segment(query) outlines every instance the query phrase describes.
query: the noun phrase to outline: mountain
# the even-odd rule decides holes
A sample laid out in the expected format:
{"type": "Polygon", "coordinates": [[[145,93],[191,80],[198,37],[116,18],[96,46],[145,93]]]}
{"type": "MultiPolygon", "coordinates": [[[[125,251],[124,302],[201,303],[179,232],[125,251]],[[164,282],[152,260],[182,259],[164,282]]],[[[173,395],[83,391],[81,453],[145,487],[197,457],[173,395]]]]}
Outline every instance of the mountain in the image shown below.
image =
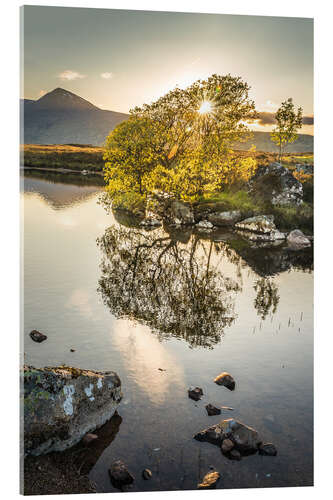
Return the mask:
{"type": "MultiPolygon", "coordinates": [[[[21,99],[21,108],[23,113],[24,135],[22,143],[29,144],[89,144],[97,146],[103,145],[105,140],[109,133],[117,125],[128,118],[129,114],[103,110],[84,99],[69,91],[57,88],[35,101],[27,99],[21,99]]],[[[276,146],[272,143],[269,132],[254,132],[251,140],[245,143],[239,143],[235,145],[235,149],[248,150],[254,144],[258,151],[272,152],[277,151],[276,146]]],[[[297,140],[286,148],[286,152],[313,152],[313,136],[300,134],[297,140]]]]}
{"type": "MultiPolygon", "coordinates": [[[[238,143],[235,145],[235,149],[244,150],[249,150],[253,144],[256,146],[257,151],[270,152],[277,152],[278,149],[276,145],[271,141],[270,132],[264,132],[254,131],[252,139],[246,142],[242,143],[238,143]]],[[[285,151],[286,153],[307,152],[314,152],[314,138],[312,135],[304,134],[299,134],[297,140],[293,143],[286,146],[285,151]]]]}
{"type": "Polygon", "coordinates": [[[72,143],[83,144],[102,145],[110,131],[114,129],[116,125],[128,118],[128,114],[102,110],[88,101],[67,90],[61,88],[57,88],[35,101],[26,99],[21,99],[21,107],[24,132],[21,142],[27,144],[64,144],[72,143]]]}

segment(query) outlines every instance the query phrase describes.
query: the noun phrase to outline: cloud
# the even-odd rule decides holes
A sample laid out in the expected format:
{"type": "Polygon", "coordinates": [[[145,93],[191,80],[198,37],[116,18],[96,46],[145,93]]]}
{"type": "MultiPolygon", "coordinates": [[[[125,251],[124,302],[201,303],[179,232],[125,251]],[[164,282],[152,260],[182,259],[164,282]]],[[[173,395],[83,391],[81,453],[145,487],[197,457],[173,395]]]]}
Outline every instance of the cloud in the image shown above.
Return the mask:
{"type": "MultiPolygon", "coordinates": [[[[274,116],[274,113],[264,111],[258,113],[259,118],[255,120],[259,125],[264,125],[262,126],[268,125],[272,125],[276,123],[274,116]]],[[[313,125],[314,121],[314,116],[312,115],[305,115],[307,116],[303,116],[303,125],[313,125]]]]}
{"type": "Polygon", "coordinates": [[[100,74],[101,78],[105,79],[109,79],[113,78],[113,73],[111,72],[105,72],[100,74]]]}
{"type": "Polygon", "coordinates": [[[81,79],[86,77],[86,75],[81,74],[75,71],[70,70],[66,70],[64,71],[58,75],[58,79],[59,78],[63,80],[72,80],[81,79]]]}

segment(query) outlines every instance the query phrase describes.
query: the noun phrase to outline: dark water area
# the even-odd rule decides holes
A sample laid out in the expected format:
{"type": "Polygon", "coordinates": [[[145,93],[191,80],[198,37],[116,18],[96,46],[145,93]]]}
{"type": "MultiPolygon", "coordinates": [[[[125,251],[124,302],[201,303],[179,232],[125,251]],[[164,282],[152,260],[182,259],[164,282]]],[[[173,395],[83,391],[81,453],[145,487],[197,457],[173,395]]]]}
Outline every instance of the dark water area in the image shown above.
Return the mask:
{"type": "Polygon", "coordinates": [[[114,459],[123,459],[136,479],[130,491],[193,489],[212,465],[223,475],[217,488],[304,486],[313,484],[313,265],[312,251],[291,253],[283,246],[256,246],[230,231],[215,231],[210,234],[187,229],[146,231],[132,226],[130,219],[123,214],[107,214],[98,201],[103,187],[64,179],[29,174],[24,177],[22,200],[24,278],[23,329],[25,361],[38,367],[65,364],[88,369],[116,371],[122,380],[123,399],[118,410],[119,414],[97,432],[100,438],[86,456],[83,469],[96,484],[99,492],[115,492],[108,475],[108,469],[114,459]],[[274,443],[278,450],[276,458],[254,455],[233,461],[222,455],[220,449],[212,444],[195,441],[192,435],[205,428],[231,416],[255,428],[265,441],[274,443]],[[236,380],[236,389],[232,391],[213,383],[213,379],[222,371],[229,371],[236,380]],[[234,408],[208,418],[205,407],[207,403],[234,408]],[[205,396],[197,402],[188,398],[187,389],[191,386],[201,386],[205,396]],[[34,343],[28,335],[33,328],[48,334],[48,340],[41,344],[34,343]],[[149,482],[141,478],[143,468],[150,468],[154,475],[149,482]]]}

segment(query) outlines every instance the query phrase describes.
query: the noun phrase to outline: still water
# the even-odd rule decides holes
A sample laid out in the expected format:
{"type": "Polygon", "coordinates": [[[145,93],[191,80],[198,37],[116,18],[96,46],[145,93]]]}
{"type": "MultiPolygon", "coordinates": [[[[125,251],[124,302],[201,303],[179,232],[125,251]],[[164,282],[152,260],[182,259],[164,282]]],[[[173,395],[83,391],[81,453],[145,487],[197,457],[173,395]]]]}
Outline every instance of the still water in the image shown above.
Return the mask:
{"type": "Polygon", "coordinates": [[[132,491],[196,488],[197,481],[213,466],[223,475],[218,488],[297,486],[313,484],[313,288],[312,257],[309,253],[289,254],[282,248],[254,248],[234,234],[218,231],[211,234],[186,231],[168,233],[161,229],[147,231],[129,226],[128,220],[120,215],[107,214],[98,202],[102,189],[99,181],[53,177],[25,173],[22,193],[22,219],[24,223],[24,307],[22,324],[24,340],[25,362],[38,367],[65,364],[87,369],[116,370],[122,382],[123,398],[118,410],[120,416],[102,430],[103,437],[87,462],[87,471],[101,493],[116,491],[110,482],[107,470],[114,459],[123,459],[136,478],[132,491]],[[215,445],[194,441],[193,434],[230,416],[256,428],[266,442],[273,442],[279,451],[276,457],[248,456],[238,462],[227,459],[215,445]],[[236,390],[232,392],[212,382],[221,371],[229,371],[236,379],[236,390]],[[205,408],[206,403],[231,407],[219,416],[208,417],[205,408]],[[188,386],[203,387],[204,397],[197,403],[187,397],[188,386]],[[41,344],[33,343],[28,334],[33,328],[46,333],[49,339],[41,344]],[[145,481],[140,477],[144,467],[153,470],[153,480],[145,481]]]}

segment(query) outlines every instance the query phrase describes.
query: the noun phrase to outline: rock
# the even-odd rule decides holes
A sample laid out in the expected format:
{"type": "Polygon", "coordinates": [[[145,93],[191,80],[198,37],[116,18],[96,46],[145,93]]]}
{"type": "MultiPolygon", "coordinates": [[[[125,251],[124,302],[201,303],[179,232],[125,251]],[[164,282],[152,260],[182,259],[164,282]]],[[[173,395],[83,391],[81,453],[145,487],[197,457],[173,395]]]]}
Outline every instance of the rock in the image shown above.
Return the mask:
{"type": "Polygon", "coordinates": [[[220,446],[225,439],[229,439],[234,443],[234,447],[241,452],[253,452],[257,451],[258,447],[262,442],[261,438],[256,430],[234,419],[228,419],[220,421],[220,423],[203,430],[193,436],[195,440],[204,441],[220,446]]]}
{"type": "Polygon", "coordinates": [[[40,369],[25,365],[22,373],[24,392],[24,442],[25,454],[39,455],[53,451],[61,451],[72,446],[78,442],[88,433],[100,427],[110,419],[122,397],[120,380],[117,374],[113,372],[99,372],[64,366],[47,367],[40,369]]]}
{"type": "Polygon", "coordinates": [[[47,336],[36,330],[32,330],[30,333],[30,336],[33,341],[40,343],[46,340],[47,338],[47,336]]]}
{"type": "Polygon", "coordinates": [[[208,215],[208,221],[209,221],[216,226],[224,227],[225,226],[232,226],[236,223],[241,220],[242,216],[240,211],[236,210],[235,211],[231,211],[215,212],[208,215]]]}
{"type": "Polygon", "coordinates": [[[233,377],[228,373],[227,372],[223,372],[214,379],[214,382],[218,385],[222,385],[226,387],[230,390],[233,391],[235,388],[235,381],[233,377]]]}
{"type": "Polygon", "coordinates": [[[311,245],[311,241],[299,230],[298,229],[291,231],[287,237],[288,248],[292,250],[297,250],[312,246],[311,245]]]}
{"type": "Polygon", "coordinates": [[[309,164],[296,164],[294,168],[295,170],[296,171],[300,173],[301,172],[312,175],[314,173],[314,169],[313,165],[309,164]]]}
{"type": "Polygon", "coordinates": [[[99,438],[98,437],[96,434],[88,433],[83,437],[82,442],[84,445],[88,445],[99,438]]]}
{"type": "Polygon", "coordinates": [[[298,205],[303,202],[303,188],[301,182],[297,180],[289,169],[284,167],[278,163],[272,163],[268,166],[259,166],[255,174],[249,182],[250,192],[255,195],[259,196],[263,199],[270,201],[274,205],[280,205],[291,204],[298,205]]]}
{"type": "Polygon", "coordinates": [[[232,449],[230,452],[230,456],[231,458],[239,461],[240,459],[241,461],[241,453],[236,449],[232,449]]]}
{"type": "Polygon", "coordinates": [[[215,471],[206,474],[203,479],[201,483],[198,484],[197,489],[210,489],[215,488],[220,478],[220,476],[219,472],[215,471]]]}
{"type": "Polygon", "coordinates": [[[243,220],[239,222],[235,225],[237,229],[239,229],[258,233],[269,234],[273,231],[276,231],[276,227],[274,223],[274,215],[259,215],[257,216],[251,217],[243,220]]]}
{"type": "Polygon", "coordinates": [[[222,443],[222,444],[221,448],[223,453],[227,453],[231,451],[234,447],[234,443],[229,439],[224,439],[222,443]]]}
{"type": "Polygon", "coordinates": [[[248,240],[257,242],[258,241],[276,241],[285,239],[285,234],[277,230],[277,229],[274,223],[274,217],[271,215],[258,215],[260,216],[251,217],[242,221],[238,222],[235,226],[239,231],[238,231],[242,236],[247,238],[248,240]]]}
{"type": "Polygon", "coordinates": [[[188,397],[196,401],[200,400],[203,394],[203,392],[201,388],[197,387],[193,389],[190,388],[188,391],[188,397]]]}
{"type": "Polygon", "coordinates": [[[126,465],[120,460],[116,460],[118,461],[113,462],[109,470],[109,473],[111,481],[116,487],[120,487],[124,485],[128,485],[134,482],[134,478],[128,470],[126,465]]]}
{"type": "Polygon", "coordinates": [[[162,224],[163,223],[159,220],[155,218],[151,217],[147,217],[140,222],[140,226],[147,227],[160,227],[162,224]]]}
{"type": "Polygon", "coordinates": [[[75,352],[75,349],[71,348],[70,351],[71,352],[75,352]]]}
{"type": "Polygon", "coordinates": [[[285,233],[280,232],[277,230],[273,231],[269,233],[262,234],[246,231],[237,231],[240,235],[246,238],[247,240],[257,242],[277,242],[281,244],[286,237],[285,233]]]}
{"type": "Polygon", "coordinates": [[[259,454],[261,455],[272,456],[276,456],[277,454],[277,450],[273,443],[264,443],[259,445],[259,454]]]}
{"type": "Polygon", "coordinates": [[[204,220],[202,220],[196,224],[196,227],[199,229],[209,229],[209,230],[213,228],[214,227],[212,223],[208,221],[204,220]]]}
{"type": "Polygon", "coordinates": [[[207,410],[207,414],[210,416],[217,415],[221,414],[221,409],[220,409],[216,407],[211,404],[209,404],[205,406],[206,410],[207,410]]]}
{"type": "Polygon", "coordinates": [[[142,475],[143,479],[147,480],[151,479],[152,475],[152,473],[150,469],[144,469],[142,473],[142,475]]]}
{"type": "Polygon", "coordinates": [[[182,201],[178,200],[167,200],[165,203],[164,213],[164,217],[167,223],[171,225],[190,225],[195,223],[194,219],[192,207],[188,204],[182,201]]]}

